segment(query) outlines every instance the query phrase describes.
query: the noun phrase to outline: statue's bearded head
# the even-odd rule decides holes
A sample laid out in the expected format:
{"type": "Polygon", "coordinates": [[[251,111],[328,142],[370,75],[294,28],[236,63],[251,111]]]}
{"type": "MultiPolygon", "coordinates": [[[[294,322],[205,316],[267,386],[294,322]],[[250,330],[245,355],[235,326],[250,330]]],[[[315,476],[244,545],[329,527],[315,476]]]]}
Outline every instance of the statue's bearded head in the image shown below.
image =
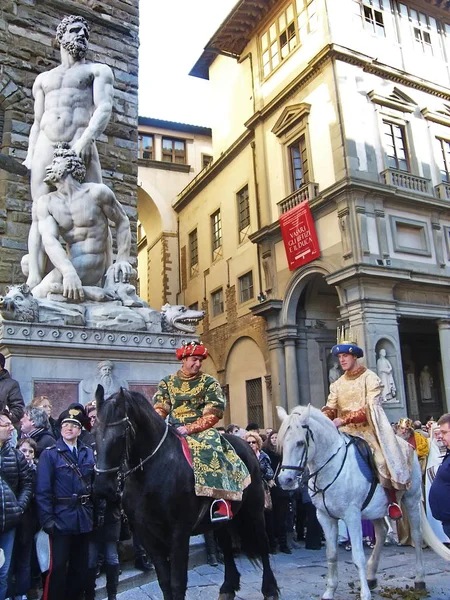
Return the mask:
{"type": "Polygon", "coordinates": [[[46,169],[46,176],[43,181],[51,186],[62,179],[66,174],[70,174],[74,179],[80,183],[83,182],[86,174],[86,169],[83,161],[70,147],[68,143],[59,143],[56,148],[53,155],[53,161],[46,169]]]}
{"type": "Polygon", "coordinates": [[[89,28],[88,24],[84,18],[76,15],[65,16],[64,18],[57,27],[56,38],[63,48],[68,51],[71,56],[76,60],[82,59],[87,54],[89,35],[89,28]]]}

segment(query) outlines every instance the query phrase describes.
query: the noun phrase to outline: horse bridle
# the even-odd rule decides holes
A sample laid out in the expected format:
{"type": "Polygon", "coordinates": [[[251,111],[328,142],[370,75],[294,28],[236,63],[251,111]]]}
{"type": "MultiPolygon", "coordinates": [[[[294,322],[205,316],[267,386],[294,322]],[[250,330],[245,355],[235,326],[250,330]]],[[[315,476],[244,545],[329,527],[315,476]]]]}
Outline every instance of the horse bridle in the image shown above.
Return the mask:
{"type": "Polygon", "coordinates": [[[128,431],[131,431],[134,435],[135,431],[134,428],[128,416],[125,417],[117,421],[110,423],[103,423],[103,427],[111,427],[119,425],[123,423],[127,424],[124,431],[126,439],[125,444],[126,444],[126,448],[123,459],[119,466],[106,469],[97,468],[97,464],[94,468],[95,472],[99,474],[104,473],[118,473],[119,486],[123,483],[128,476],[140,469],[143,470],[143,466],[159,451],[167,436],[169,427],[166,421],[165,425],[165,429],[161,439],[153,451],[145,458],[140,460],[138,464],[134,467],[125,471],[122,468],[128,454],[128,431]]]}
{"type": "Polygon", "coordinates": [[[306,444],[306,449],[299,464],[300,465],[283,465],[283,464],[279,467],[279,471],[285,470],[289,470],[298,471],[299,475],[296,476],[300,479],[303,479],[304,474],[306,469],[310,438],[314,443],[314,437],[313,433],[308,425],[302,425],[302,428],[306,430],[306,439],[305,446],[306,444]]]}

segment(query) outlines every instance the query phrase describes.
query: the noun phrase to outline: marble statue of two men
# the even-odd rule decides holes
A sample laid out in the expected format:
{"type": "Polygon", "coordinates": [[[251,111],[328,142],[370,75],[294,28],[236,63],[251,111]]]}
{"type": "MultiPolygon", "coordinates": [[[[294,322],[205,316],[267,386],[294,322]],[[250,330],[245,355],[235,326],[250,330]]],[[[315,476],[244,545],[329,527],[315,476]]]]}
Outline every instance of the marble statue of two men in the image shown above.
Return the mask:
{"type": "Polygon", "coordinates": [[[34,105],[34,121],[30,133],[28,153],[24,163],[31,172],[32,220],[28,242],[28,255],[22,266],[28,284],[35,295],[43,295],[49,280],[44,281],[47,255],[58,262],[58,270],[65,261],[55,241],[55,223],[68,239],[72,240],[72,251],[81,250],[87,256],[83,260],[76,256],[78,279],[69,267],[63,273],[63,293],[69,299],[83,299],[82,281],[97,281],[96,275],[88,276],[87,270],[92,262],[99,269],[98,244],[103,246],[101,252],[105,253],[100,262],[107,267],[112,263],[112,249],[110,233],[106,234],[104,222],[108,215],[104,212],[114,210],[118,216],[121,212],[105,189],[97,188],[93,202],[96,206],[93,212],[103,212],[102,225],[95,227],[99,236],[98,241],[91,234],[79,245],[78,236],[87,223],[80,225],[75,221],[81,204],[86,203],[86,194],[94,193],[93,188],[86,188],[82,194],[79,187],[90,183],[102,184],[101,167],[95,143],[96,138],[104,131],[110,118],[113,104],[113,73],[108,65],[96,63],[88,63],[85,59],[89,36],[89,26],[82,17],[72,15],[64,18],[58,26],[56,36],[60,44],[61,65],[37,76],[33,87],[34,105]],[[72,176],[60,178],[57,196],[50,196],[51,186],[57,182],[53,173],[50,177],[47,168],[54,159],[52,171],[58,173],[63,163],[67,164],[67,157],[53,156],[57,143],[66,143],[83,162],[85,167],[85,184],[72,176]],[[56,212],[57,198],[62,198],[65,189],[70,188],[72,194],[74,186],[78,190],[76,202],[69,202],[73,208],[72,212],[61,205],[56,212]],[[45,248],[42,236],[44,231],[47,238],[45,248]],[[38,202],[41,197],[46,197],[44,201],[38,202]]]}

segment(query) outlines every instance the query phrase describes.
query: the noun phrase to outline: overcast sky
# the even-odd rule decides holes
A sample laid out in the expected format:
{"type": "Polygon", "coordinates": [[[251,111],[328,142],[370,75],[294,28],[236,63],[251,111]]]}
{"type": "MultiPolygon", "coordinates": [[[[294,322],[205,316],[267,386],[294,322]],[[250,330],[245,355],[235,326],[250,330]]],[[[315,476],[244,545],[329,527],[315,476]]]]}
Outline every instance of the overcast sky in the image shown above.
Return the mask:
{"type": "Polygon", "coordinates": [[[210,126],[212,121],[209,99],[209,83],[205,80],[189,76],[189,72],[201,54],[204,47],[238,0],[140,0],[140,63],[139,86],[139,115],[199,125],[210,126]]]}

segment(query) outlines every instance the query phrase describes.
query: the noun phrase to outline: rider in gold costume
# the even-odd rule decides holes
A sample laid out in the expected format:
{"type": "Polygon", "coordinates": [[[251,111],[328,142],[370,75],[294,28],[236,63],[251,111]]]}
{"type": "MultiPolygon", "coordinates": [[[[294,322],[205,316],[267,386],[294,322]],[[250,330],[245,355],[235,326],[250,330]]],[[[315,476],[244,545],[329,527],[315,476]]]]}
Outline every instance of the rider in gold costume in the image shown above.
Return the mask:
{"type": "Polygon", "coordinates": [[[250,476],[248,470],[231,445],[214,427],[223,416],[226,403],[220,384],[215,378],[201,371],[202,362],[208,355],[207,349],[200,343],[193,341],[176,350],[177,358],[182,361],[182,367],[174,374],[163,378],[158,385],[158,389],[154,397],[154,408],[164,419],[169,415],[170,423],[176,427],[179,434],[185,437],[191,452],[195,481],[195,491],[198,496],[207,496],[225,501],[221,503],[213,516],[232,516],[230,500],[241,501],[243,490],[250,484],[250,476]]]}
{"type": "Polygon", "coordinates": [[[363,350],[356,343],[345,340],[332,347],[332,352],[338,359],[344,374],[335,382],[331,384],[327,404],[322,410],[342,432],[365,439],[373,452],[380,483],[386,490],[389,498],[389,516],[394,519],[401,519],[400,498],[396,498],[396,491],[402,492],[410,487],[413,452],[411,446],[400,442],[393,431],[382,407],[382,383],[377,375],[358,363],[358,359],[364,356],[363,350]]]}

